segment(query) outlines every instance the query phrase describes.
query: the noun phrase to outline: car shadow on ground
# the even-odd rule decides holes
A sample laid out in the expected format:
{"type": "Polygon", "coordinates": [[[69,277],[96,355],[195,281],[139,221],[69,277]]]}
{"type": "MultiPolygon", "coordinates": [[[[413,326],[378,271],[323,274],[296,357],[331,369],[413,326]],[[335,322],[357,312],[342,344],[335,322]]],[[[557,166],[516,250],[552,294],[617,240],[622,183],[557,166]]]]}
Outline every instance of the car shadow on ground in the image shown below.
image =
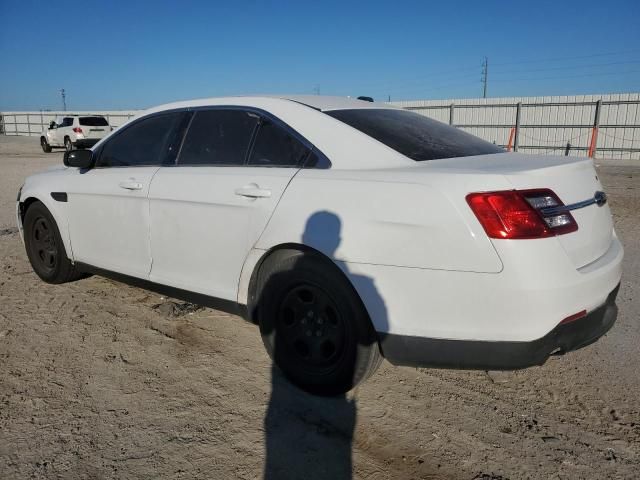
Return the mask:
{"type": "MultiPolygon", "coordinates": [[[[340,480],[352,478],[352,447],[357,417],[357,402],[355,397],[344,394],[331,397],[319,397],[304,392],[290,383],[274,363],[272,369],[272,389],[264,425],[265,429],[266,454],[264,474],[264,480],[300,479],[329,479],[340,480]]],[[[329,256],[333,258],[341,242],[341,219],[330,211],[315,212],[308,219],[302,241],[329,256]]],[[[375,286],[373,279],[360,275],[350,273],[349,277],[361,296],[366,296],[368,309],[376,308],[378,321],[386,322],[386,307],[375,286]]],[[[282,344],[276,343],[275,358],[279,358],[278,346],[282,344]]],[[[356,365],[350,365],[352,378],[356,365]]],[[[347,273],[347,266],[343,263],[340,267],[347,273]]]]}

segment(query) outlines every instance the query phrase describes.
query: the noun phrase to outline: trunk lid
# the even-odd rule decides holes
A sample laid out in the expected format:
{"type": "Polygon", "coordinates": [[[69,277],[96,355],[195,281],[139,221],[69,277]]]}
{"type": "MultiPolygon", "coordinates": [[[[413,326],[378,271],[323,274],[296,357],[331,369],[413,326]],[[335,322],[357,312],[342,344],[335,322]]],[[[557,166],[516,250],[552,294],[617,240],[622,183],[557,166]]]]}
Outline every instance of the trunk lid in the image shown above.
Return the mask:
{"type": "MultiPolygon", "coordinates": [[[[517,190],[525,189],[548,188],[554,191],[566,206],[593,199],[596,193],[604,191],[591,159],[584,158],[525,155],[514,153],[504,153],[453,159],[448,159],[429,162],[435,170],[452,169],[458,171],[475,172],[479,174],[500,174],[517,190]]],[[[570,211],[578,225],[578,231],[560,235],[556,237],[577,269],[596,260],[606,253],[612,242],[613,224],[608,203],[599,206],[596,202],[570,211]]]]}
{"type": "Polygon", "coordinates": [[[83,131],[84,137],[88,139],[100,139],[106,136],[111,130],[110,126],[105,118],[100,116],[87,116],[79,118],[79,124],[83,131]]]}

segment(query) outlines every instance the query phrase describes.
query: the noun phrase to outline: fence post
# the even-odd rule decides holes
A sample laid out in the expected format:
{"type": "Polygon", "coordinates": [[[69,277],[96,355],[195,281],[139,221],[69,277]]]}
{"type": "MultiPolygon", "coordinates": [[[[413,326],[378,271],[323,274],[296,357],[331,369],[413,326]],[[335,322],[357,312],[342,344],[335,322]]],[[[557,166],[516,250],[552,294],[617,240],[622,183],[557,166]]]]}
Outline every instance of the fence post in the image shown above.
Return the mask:
{"type": "Polygon", "coordinates": [[[26,117],[27,120],[28,136],[31,136],[31,129],[30,118],[30,114],[27,114],[26,117]]]}
{"type": "Polygon", "coordinates": [[[589,146],[588,155],[591,158],[595,158],[597,147],[597,142],[599,126],[600,118],[600,112],[602,100],[597,100],[595,108],[594,123],[590,142],[589,146]]]}
{"type": "Polygon", "coordinates": [[[567,142],[565,150],[565,156],[569,156],[569,151],[570,153],[571,146],[570,142],[567,142]]]}
{"type": "Polygon", "coordinates": [[[517,153],[519,146],[519,138],[520,124],[521,108],[521,104],[519,101],[516,106],[516,114],[515,131],[514,138],[513,151],[517,153]]]}
{"type": "Polygon", "coordinates": [[[452,102],[449,107],[449,125],[453,125],[454,123],[454,114],[455,106],[452,102]]]}
{"type": "Polygon", "coordinates": [[[43,112],[41,108],[40,110],[40,131],[43,131],[45,127],[44,122],[43,116],[43,112]]]}

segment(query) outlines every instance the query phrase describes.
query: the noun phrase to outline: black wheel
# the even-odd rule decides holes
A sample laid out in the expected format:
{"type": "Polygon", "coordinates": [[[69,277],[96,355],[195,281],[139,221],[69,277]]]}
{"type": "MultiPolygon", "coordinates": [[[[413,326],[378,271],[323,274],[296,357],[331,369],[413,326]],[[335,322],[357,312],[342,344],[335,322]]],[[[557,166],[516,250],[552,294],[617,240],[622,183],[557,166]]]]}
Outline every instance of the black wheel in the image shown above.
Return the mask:
{"type": "Polygon", "coordinates": [[[48,153],[50,153],[52,150],[51,146],[48,144],[47,140],[43,137],[41,137],[41,145],[43,152],[48,153]]]}
{"type": "Polygon", "coordinates": [[[273,253],[261,266],[258,276],[252,309],[255,318],[259,323],[263,341],[269,355],[290,381],[304,390],[317,395],[337,395],[348,391],[375,372],[382,360],[375,333],[363,304],[350,283],[334,264],[317,254],[286,250],[273,253]]]}
{"type": "Polygon", "coordinates": [[[65,148],[67,152],[71,151],[73,149],[73,145],[69,137],[65,137],[64,144],[65,148]]]}
{"type": "Polygon", "coordinates": [[[24,234],[26,250],[29,260],[36,274],[44,281],[48,283],[58,284],[76,280],[83,277],[82,273],[78,272],[68,258],[56,223],[48,209],[40,202],[35,202],[28,207],[24,220],[24,234]]]}

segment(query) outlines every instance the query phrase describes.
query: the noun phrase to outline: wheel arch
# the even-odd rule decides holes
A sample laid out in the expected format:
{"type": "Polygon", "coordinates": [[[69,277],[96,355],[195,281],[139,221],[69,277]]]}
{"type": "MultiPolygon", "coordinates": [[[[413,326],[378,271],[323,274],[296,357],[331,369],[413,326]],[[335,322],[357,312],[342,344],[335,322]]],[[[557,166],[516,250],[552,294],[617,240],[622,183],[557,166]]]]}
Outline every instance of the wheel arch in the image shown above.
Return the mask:
{"type": "Polygon", "coordinates": [[[27,192],[19,203],[18,206],[18,219],[20,223],[19,227],[24,232],[24,219],[27,211],[34,203],[39,202],[43,204],[52,215],[62,238],[64,247],[68,258],[73,260],[73,253],[70,241],[68,223],[66,219],[56,207],[54,203],[53,199],[45,199],[46,195],[36,195],[27,192]]]}
{"type": "Polygon", "coordinates": [[[322,259],[325,263],[343,276],[347,281],[369,317],[369,321],[373,324],[370,317],[368,310],[361,296],[355,287],[352,281],[342,268],[332,259],[322,252],[314,248],[304,244],[291,242],[276,245],[266,250],[253,249],[248,256],[242,271],[238,291],[238,303],[246,306],[246,319],[253,323],[256,323],[252,310],[258,275],[261,268],[268,259],[278,252],[289,250],[312,254],[317,256],[322,259]]]}
{"type": "Polygon", "coordinates": [[[19,203],[19,218],[21,226],[25,225],[24,224],[24,219],[28,208],[36,202],[40,202],[44,204],[38,197],[31,196],[19,203]]]}

